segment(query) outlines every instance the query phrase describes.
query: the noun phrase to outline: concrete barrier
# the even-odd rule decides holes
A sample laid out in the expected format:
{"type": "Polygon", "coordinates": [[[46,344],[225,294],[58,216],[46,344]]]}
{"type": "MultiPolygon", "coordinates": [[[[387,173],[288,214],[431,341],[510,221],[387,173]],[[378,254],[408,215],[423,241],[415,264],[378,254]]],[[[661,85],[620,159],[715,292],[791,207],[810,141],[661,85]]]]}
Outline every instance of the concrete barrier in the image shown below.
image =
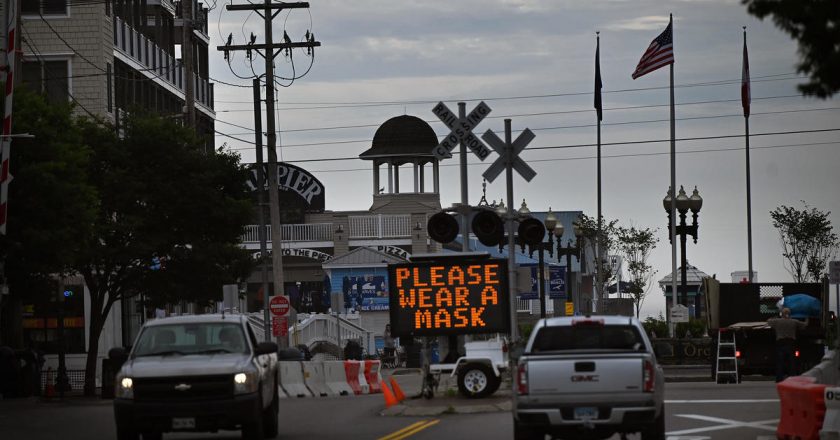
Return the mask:
{"type": "Polygon", "coordinates": [[[349,385],[345,367],[344,361],[324,361],[325,386],[329,389],[331,395],[351,395],[355,394],[354,389],[349,385]]]}
{"type": "Polygon", "coordinates": [[[309,397],[314,394],[308,389],[304,380],[303,367],[301,361],[283,361],[278,363],[279,367],[280,383],[282,389],[291,397],[309,397]]]}
{"type": "Polygon", "coordinates": [[[826,410],[822,427],[819,434],[821,440],[840,440],[840,388],[836,387],[826,387],[824,391],[824,402],[826,410]]]}
{"type": "Polygon", "coordinates": [[[304,381],[308,389],[316,396],[320,396],[337,395],[337,394],[331,392],[329,388],[326,385],[326,381],[323,362],[307,361],[302,363],[304,381]]]}
{"type": "Polygon", "coordinates": [[[364,363],[364,375],[370,389],[370,393],[382,393],[381,384],[383,380],[381,374],[381,361],[377,360],[366,360],[364,363]]]}
{"type": "Polygon", "coordinates": [[[348,383],[356,395],[363,394],[370,394],[370,389],[364,376],[364,366],[363,362],[350,360],[352,361],[344,361],[345,370],[347,383],[348,383]]]}

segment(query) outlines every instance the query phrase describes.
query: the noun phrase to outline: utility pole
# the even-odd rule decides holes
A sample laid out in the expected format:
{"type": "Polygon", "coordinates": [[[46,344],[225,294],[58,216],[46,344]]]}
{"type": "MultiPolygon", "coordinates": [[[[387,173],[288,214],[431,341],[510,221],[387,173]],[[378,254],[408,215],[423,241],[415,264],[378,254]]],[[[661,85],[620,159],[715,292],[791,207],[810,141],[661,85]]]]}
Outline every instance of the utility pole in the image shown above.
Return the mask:
{"type": "Polygon", "coordinates": [[[182,64],[184,68],[184,76],[183,81],[185,93],[185,104],[184,109],[185,115],[184,122],[187,127],[195,128],[194,80],[193,75],[193,61],[192,40],[194,23],[193,16],[193,0],[181,0],[182,10],[182,37],[181,54],[182,64]]]}
{"type": "MultiPolygon", "coordinates": [[[[302,42],[291,42],[284,32],[284,42],[280,43],[273,42],[272,19],[284,9],[309,8],[309,2],[281,3],[272,3],[272,0],[266,0],[261,4],[231,4],[226,6],[227,11],[253,11],[262,16],[265,24],[265,44],[229,45],[217,46],[217,50],[223,51],[226,55],[230,51],[254,51],[262,56],[265,61],[267,144],[268,166],[268,180],[271,230],[272,254],[272,275],[274,286],[274,292],[278,295],[285,296],[281,240],[281,227],[279,207],[278,178],[278,171],[276,147],[274,69],[274,57],[284,50],[289,51],[296,48],[305,48],[310,51],[315,47],[320,46],[320,42],[315,42],[313,33],[307,31],[307,39],[302,42]]],[[[279,338],[278,346],[285,347],[289,346],[287,338],[279,338]]]]}

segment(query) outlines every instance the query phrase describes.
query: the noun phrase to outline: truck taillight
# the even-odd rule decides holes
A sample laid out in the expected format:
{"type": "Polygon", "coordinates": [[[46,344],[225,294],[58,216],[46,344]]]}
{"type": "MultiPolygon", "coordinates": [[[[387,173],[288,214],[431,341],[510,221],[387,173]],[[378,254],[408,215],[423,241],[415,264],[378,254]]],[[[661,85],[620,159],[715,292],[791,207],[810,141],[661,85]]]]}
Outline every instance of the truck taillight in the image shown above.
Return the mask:
{"type": "Polygon", "coordinates": [[[527,395],[529,394],[527,377],[528,373],[527,364],[519,364],[517,367],[517,379],[516,377],[517,393],[519,395],[527,395]]]}
{"type": "Polygon", "coordinates": [[[735,356],[736,358],[740,358],[741,356],[741,351],[737,350],[736,349],[735,356]]]}
{"type": "Polygon", "coordinates": [[[643,367],[643,379],[644,383],[643,390],[645,392],[653,392],[655,387],[655,372],[653,364],[650,360],[645,360],[643,367]]]}

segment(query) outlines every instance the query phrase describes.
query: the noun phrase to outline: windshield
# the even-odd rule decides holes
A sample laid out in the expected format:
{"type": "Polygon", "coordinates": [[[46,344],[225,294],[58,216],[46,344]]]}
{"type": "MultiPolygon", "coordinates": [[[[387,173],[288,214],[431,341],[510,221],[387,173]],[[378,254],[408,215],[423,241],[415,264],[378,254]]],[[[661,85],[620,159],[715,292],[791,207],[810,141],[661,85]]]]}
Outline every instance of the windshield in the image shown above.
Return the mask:
{"type": "Polygon", "coordinates": [[[623,326],[615,325],[606,326],[600,325],[579,325],[571,326],[541,327],[530,351],[534,353],[564,350],[585,350],[589,349],[610,350],[630,350],[635,351],[644,347],[644,342],[636,327],[627,325],[623,326]]]}
{"type": "Polygon", "coordinates": [[[233,323],[191,323],[187,324],[174,324],[146,327],[141,334],[133,353],[135,357],[143,356],[184,355],[222,353],[243,353],[248,352],[245,336],[240,325],[233,323]]]}

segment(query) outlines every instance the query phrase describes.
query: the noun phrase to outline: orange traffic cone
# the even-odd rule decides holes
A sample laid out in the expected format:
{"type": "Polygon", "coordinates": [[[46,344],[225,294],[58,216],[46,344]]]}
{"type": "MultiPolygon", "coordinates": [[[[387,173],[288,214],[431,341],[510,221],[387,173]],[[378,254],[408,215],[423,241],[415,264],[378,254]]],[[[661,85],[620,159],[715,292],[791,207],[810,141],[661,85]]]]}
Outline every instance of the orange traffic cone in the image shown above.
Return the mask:
{"type": "Polygon", "coordinates": [[[380,386],[384,395],[386,408],[395,405],[399,403],[392,392],[384,381],[385,380],[380,380],[380,386]]]}
{"type": "Polygon", "coordinates": [[[393,393],[398,402],[399,402],[403,401],[406,397],[400,387],[398,383],[393,376],[390,379],[391,388],[393,389],[393,393]]]}
{"type": "Polygon", "coordinates": [[[55,389],[53,381],[53,376],[52,371],[50,366],[47,371],[47,379],[45,387],[44,396],[48,398],[51,398],[55,396],[55,389]]]}

